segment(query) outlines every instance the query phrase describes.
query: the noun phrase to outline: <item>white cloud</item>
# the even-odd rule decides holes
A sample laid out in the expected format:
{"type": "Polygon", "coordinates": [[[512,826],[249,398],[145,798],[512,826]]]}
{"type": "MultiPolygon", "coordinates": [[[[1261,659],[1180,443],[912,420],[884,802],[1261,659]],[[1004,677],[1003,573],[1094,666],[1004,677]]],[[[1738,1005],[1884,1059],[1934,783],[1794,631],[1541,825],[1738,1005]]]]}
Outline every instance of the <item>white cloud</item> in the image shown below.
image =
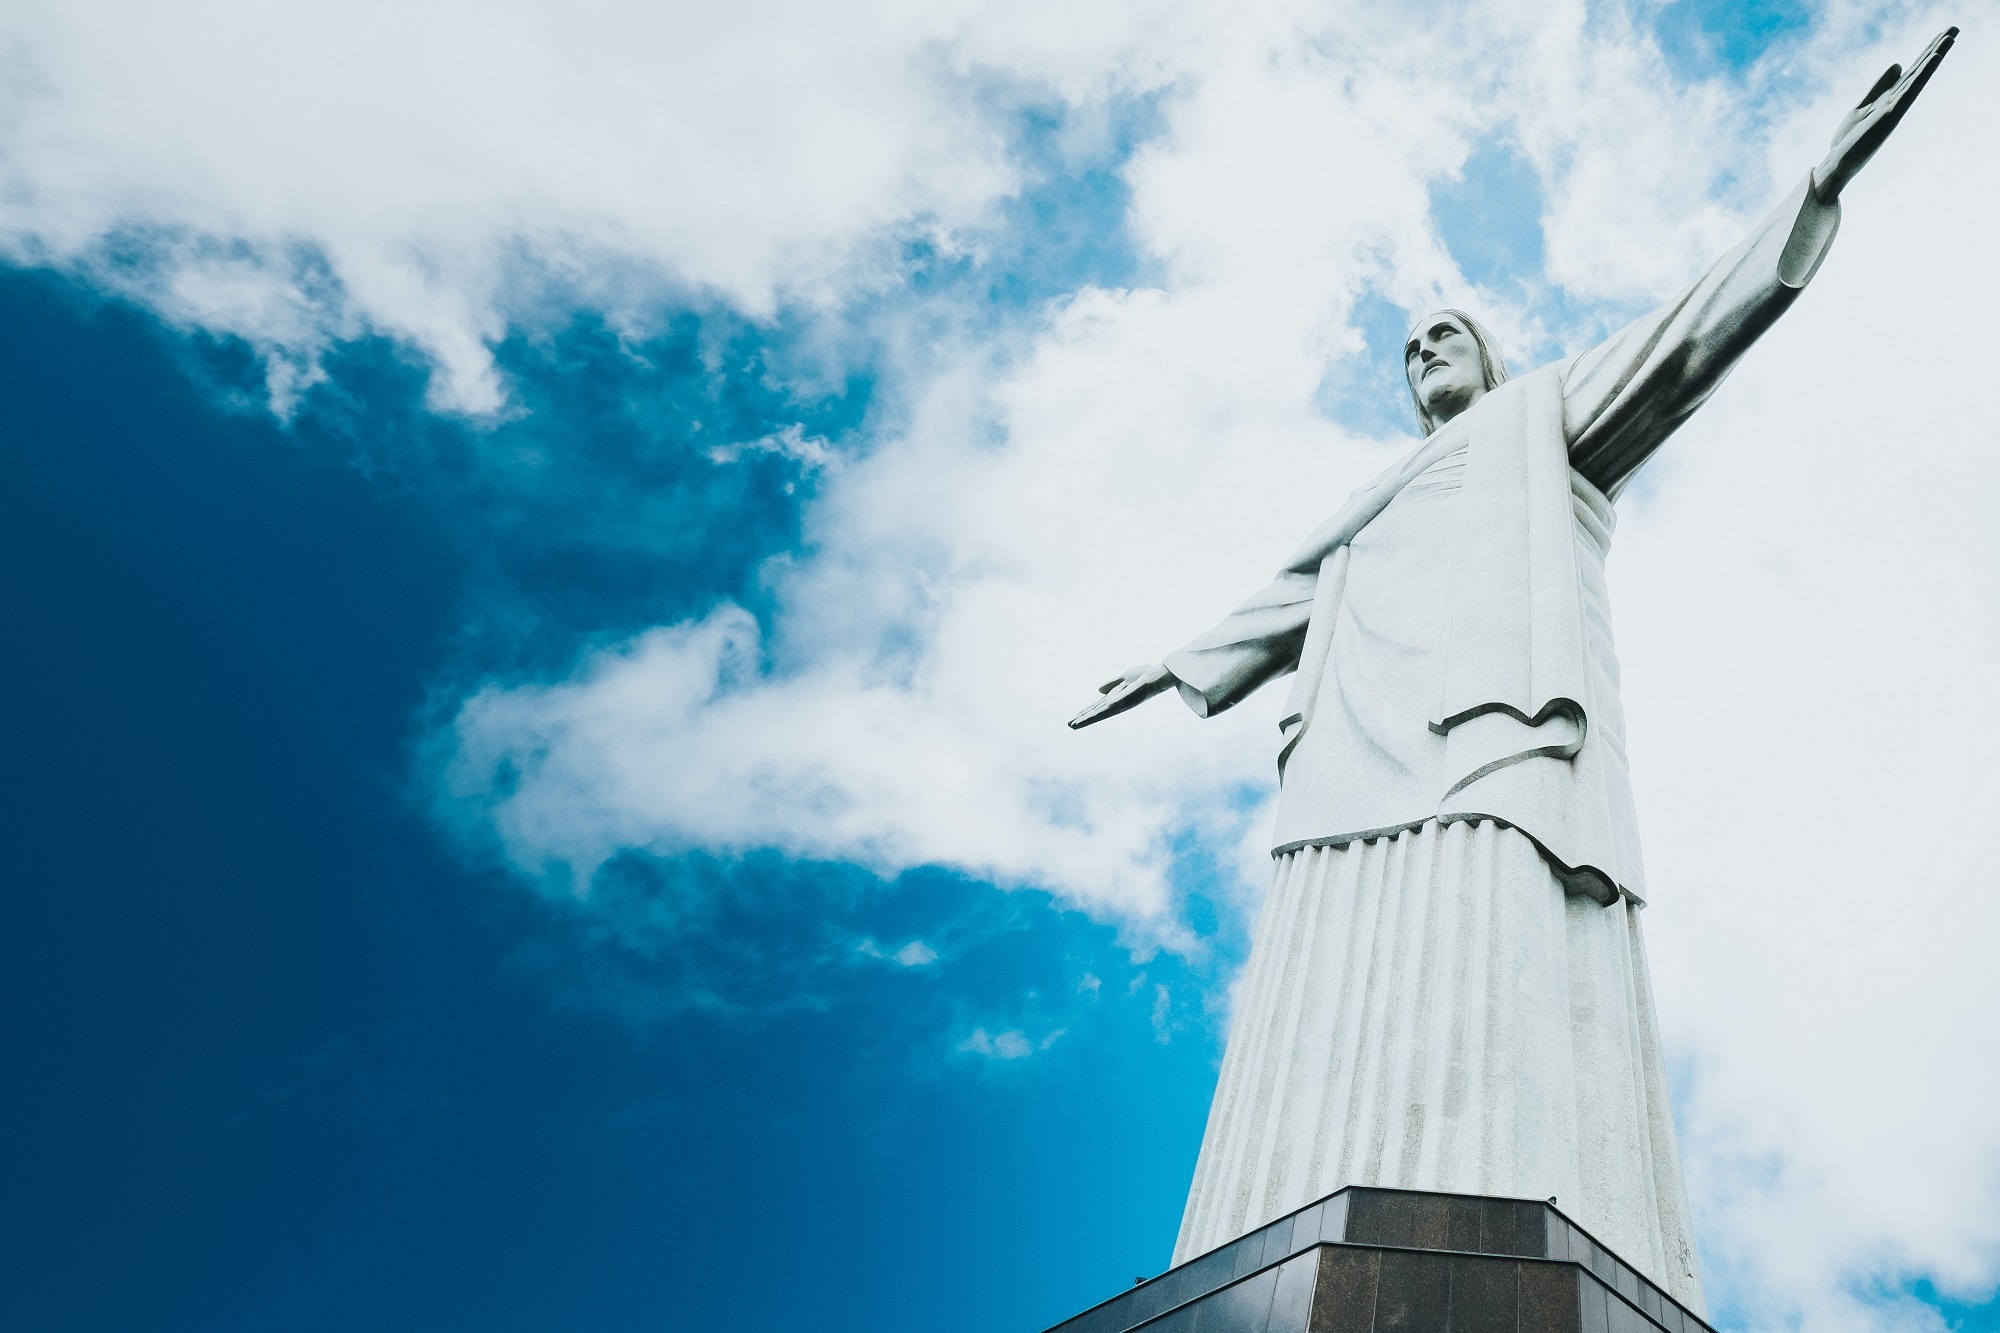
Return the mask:
{"type": "Polygon", "coordinates": [[[1019,1029],[1010,1029],[991,1035],[981,1026],[975,1029],[957,1048],[960,1053],[976,1054],[992,1059],[1007,1061],[1022,1059],[1042,1050],[1046,1050],[1065,1034],[1065,1029],[1055,1029],[1038,1041],[1032,1041],[1019,1029]]]}
{"type": "MultiPolygon", "coordinates": [[[[1098,679],[1173,646],[1243,595],[1392,448],[1322,419],[1312,402],[1329,360],[1359,348],[1346,314],[1367,285],[1410,307],[1444,298],[1484,308],[1515,343],[1586,335],[1464,286],[1428,218],[1426,193],[1482,139],[1505,137],[1546,174],[1547,274],[1583,302],[1664,296],[1816,158],[1841,107],[1944,20],[1836,5],[1802,45],[1749,80],[1788,99],[1748,103],[1732,83],[1683,84],[1615,12],[1539,4],[1446,7],[1413,29],[1405,6],[1210,6],[345,7],[317,20],[265,5],[135,6],[123,15],[23,3],[7,11],[0,242],[92,275],[186,325],[243,335],[271,354],[277,395],[295,392],[333,341],[376,331],[432,357],[441,408],[490,412],[504,396],[485,346],[552,281],[620,318],[643,319],[669,292],[695,290],[753,313],[892,290],[867,248],[885,233],[971,228],[1018,179],[990,93],[997,81],[1069,99],[1084,137],[1108,93],[1163,88],[1162,132],[1129,163],[1130,226],[1163,275],[1157,288],[1078,291],[1045,312],[1026,347],[953,334],[898,370],[896,430],[822,475],[805,557],[769,571],[779,612],[766,627],[733,605],[594,654],[559,681],[489,684],[459,714],[447,799],[530,873],[588,873],[624,849],[767,848],[894,871],[929,863],[1054,892],[1146,944],[1199,947],[1175,916],[1167,838],[1192,829],[1221,862],[1262,869],[1255,792],[1269,786],[1275,699],[1203,725],[1167,701],[1078,736],[1060,726],[1098,679]]],[[[1613,571],[1650,876],[1652,956],[1669,1039],[1689,1069],[1687,1161],[1720,1296],[1765,1328],[1925,1327],[1923,1310],[1881,1305],[1870,1292],[1921,1275],[1976,1298],[2000,1279],[2000,1088],[1991,1057],[2000,894],[1984,834],[1999,727],[1981,695],[2000,634],[2000,466],[1983,328],[2000,290],[1985,223],[2000,192],[1983,103],[2000,57],[1969,39],[1851,195],[1845,231],[1814,288],[1627,500],[1613,571]]],[[[1022,1031],[976,1029],[960,1049],[1003,1060],[1037,1048],[1022,1031]]],[[[815,441],[783,434],[745,447],[806,453],[815,441]]]]}
{"type": "Polygon", "coordinates": [[[1051,5],[1010,5],[1002,22],[975,3],[875,0],[832,6],[801,0],[759,0],[723,6],[607,0],[569,4],[357,1],[332,7],[231,0],[78,5],[20,0],[0,14],[0,130],[0,253],[85,271],[186,326],[244,337],[272,358],[273,393],[282,405],[315,375],[331,342],[375,332],[417,348],[435,364],[434,404],[474,415],[500,409],[505,394],[486,347],[551,284],[633,317],[675,289],[710,295],[763,315],[781,299],[826,300],[831,282],[881,279],[853,269],[855,245],[890,225],[933,231],[944,243],[1016,183],[998,119],[967,83],[1034,80],[1039,93],[1086,101],[1122,85],[1117,43],[1131,32],[1110,9],[1095,23],[1050,24],[1051,5]],[[1055,49],[1032,34],[1062,32],[1055,49]]]}
{"type": "Polygon", "coordinates": [[[996,1059],[1009,1060],[1023,1058],[1033,1053],[1034,1047],[1019,1030],[1006,1030],[995,1035],[989,1033],[982,1027],[974,1030],[958,1047],[959,1052],[977,1054],[996,1059]]]}
{"type": "Polygon", "coordinates": [[[936,961],[940,955],[922,940],[914,940],[901,947],[892,955],[895,961],[906,967],[921,967],[936,961]]]}
{"type": "Polygon", "coordinates": [[[746,453],[773,454],[791,459],[809,468],[819,468],[831,465],[837,461],[825,438],[806,436],[800,424],[795,423],[753,441],[737,442],[713,447],[707,451],[710,461],[719,464],[738,462],[746,453]]]}
{"type": "Polygon", "coordinates": [[[940,956],[937,951],[921,939],[910,941],[892,951],[886,950],[873,939],[863,939],[856,947],[857,952],[866,957],[893,962],[905,968],[923,967],[937,961],[940,956]]]}

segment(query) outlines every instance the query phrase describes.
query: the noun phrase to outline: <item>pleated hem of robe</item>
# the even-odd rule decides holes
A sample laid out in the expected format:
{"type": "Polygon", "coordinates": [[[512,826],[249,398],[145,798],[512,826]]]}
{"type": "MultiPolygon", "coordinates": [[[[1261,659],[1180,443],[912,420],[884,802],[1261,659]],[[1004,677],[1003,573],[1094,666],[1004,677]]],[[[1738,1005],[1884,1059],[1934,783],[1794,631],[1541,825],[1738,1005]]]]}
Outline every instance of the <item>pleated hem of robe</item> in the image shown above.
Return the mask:
{"type": "Polygon", "coordinates": [[[1425,826],[1371,842],[1301,849],[1281,855],[1242,989],[1175,1255],[1181,1263],[1344,1186],[1359,1185],[1556,1200],[1562,1210],[1690,1309],[1704,1308],[1637,911],[1629,900],[1607,905],[1566,893],[1530,839],[1490,820],[1425,826]]]}

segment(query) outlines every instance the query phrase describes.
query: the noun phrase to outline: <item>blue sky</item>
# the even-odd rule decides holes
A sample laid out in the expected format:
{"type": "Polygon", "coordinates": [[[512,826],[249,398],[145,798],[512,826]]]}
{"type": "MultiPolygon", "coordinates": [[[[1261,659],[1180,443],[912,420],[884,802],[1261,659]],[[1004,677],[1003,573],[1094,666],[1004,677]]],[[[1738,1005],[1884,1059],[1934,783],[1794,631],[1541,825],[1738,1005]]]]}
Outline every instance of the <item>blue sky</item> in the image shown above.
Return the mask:
{"type": "MultiPolygon", "coordinates": [[[[1269,729],[1150,720],[1119,749],[1071,744],[1057,706],[1270,562],[1262,542],[1370,471],[1409,431],[1396,350],[1415,304],[1477,298],[1533,365],[1643,309],[1770,195],[1757,154],[1790,151],[1788,115],[1869,55],[1890,21],[1820,23],[1806,6],[1679,2],[1587,13],[1590,79],[1527,93],[1490,71],[1493,107],[1385,130],[1347,79],[1416,77],[1333,21],[1312,65],[1286,16],[1243,65],[1140,35],[1048,54],[1028,35],[910,34],[905,64],[825,38],[855,85],[799,94],[856,159],[840,181],[761,141],[752,97],[643,209],[616,193],[550,206],[594,151],[480,137],[451,205],[356,123],[299,109],[313,168],[284,188],[191,97],[140,166],[22,126],[0,295],[9,728],[0,964],[0,1310],[37,1329],[1035,1330],[1166,1264],[1254,914],[1269,729]],[[1715,143],[1633,175],[1698,183],[1654,235],[1571,204],[1613,158],[1564,108],[1600,109],[1611,124],[1690,116],[1715,143]],[[1246,501],[1194,537],[1172,526],[1224,478],[1317,468],[1275,516],[1246,501]],[[855,763],[847,732],[793,738],[798,717],[849,714],[912,786],[855,763]],[[390,222],[312,195],[350,152],[390,222]],[[1072,652],[1022,630],[1056,614],[1104,624],[1072,652]],[[1144,585],[1138,575],[1192,546],[1219,568],[1144,585]],[[620,671],[690,704],[619,710],[620,671]],[[1116,413],[1140,422],[1130,454],[1089,453],[1116,413]],[[1375,179],[1375,137],[1415,166],[1375,179]]],[[[1654,943],[1687,1095],[1691,1183],[1713,1243],[1746,1244],[1824,1205],[1803,1185],[1837,1147],[1893,1140],[1899,1106],[1748,1187],[1728,1171],[1760,1149],[1738,1112],[1819,1086],[1745,1082],[1686,941],[1715,928],[1699,897],[1654,943]]],[[[1720,1325],[1784,1328],[1823,1308],[1875,1310],[1899,1328],[1996,1327],[1987,1241],[1857,1222],[1825,1243],[1846,1267],[1744,1277],[1734,1254],[1708,1256],[1720,1325]]],[[[111,123],[120,36],[49,24],[17,33],[72,125],[111,123]]],[[[1642,543],[1676,521],[1674,477],[1638,492],[1636,587],[1661,588],[1642,543]]],[[[1974,1115],[1935,1171],[1963,1176],[1991,1138],[1974,1115]]],[[[1663,779],[1659,846],[1695,798],[1663,779]]],[[[418,147],[461,130],[403,106],[418,147]]],[[[599,178],[634,170],[609,148],[599,178]]]]}
{"type": "MultiPolygon", "coordinates": [[[[438,496],[360,475],[310,422],[291,432],[217,409],[151,321],[29,273],[6,277],[8,454],[9,696],[24,701],[7,767],[6,1121],[9,1321],[37,1329],[629,1328],[1038,1326],[1163,1263],[1199,1134],[1214,1043],[1200,1015],[1163,1043],[1146,979],[1187,975],[1168,958],[1136,966],[1104,928],[1028,893],[1004,896],[945,872],[915,872],[887,886],[856,870],[763,857],[660,865],[634,894],[703,893],[701,923],[630,946],[450,852],[406,796],[412,729],[465,631],[465,598],[488,587],[438,496]],[[1058,1039],[1027,1069],[958,1052],[960,1012],[1058,1039]],[[863,957],[825,964],[829,933],[938,941],[944,957],[918,970],[863,957]],[[711,993],[721,1008],[683,1008],[690,987],[711,993]]],[[[619,596],[620,575],[570,564],[580,597],[619,596]]]]}

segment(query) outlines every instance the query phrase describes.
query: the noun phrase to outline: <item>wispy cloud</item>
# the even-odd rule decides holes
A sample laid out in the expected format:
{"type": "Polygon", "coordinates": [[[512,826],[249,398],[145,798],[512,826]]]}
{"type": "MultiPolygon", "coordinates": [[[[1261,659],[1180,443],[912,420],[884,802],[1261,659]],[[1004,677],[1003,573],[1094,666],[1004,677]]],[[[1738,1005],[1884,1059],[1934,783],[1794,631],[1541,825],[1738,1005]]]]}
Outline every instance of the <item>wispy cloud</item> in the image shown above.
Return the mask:
{"type": "Polygon", "coordinates": [[[707,452],[708,459],[717,464],[735,463],[747,453],[763,453],[791,459],[809,467],[825,466],[835,461],[835,455],[824,438],[806,436],[802,425],[793,423],[753,441],[737,442],[711,447],[707,452]]]}
{"type": "Polygon", "coordinates": [[[922,940],[915,940],[904,945],[891,956],[895,961],[907,967],[921,967],[937,961],[939,954],[922,940]]]}
{"type": "Polygon", "coordinates": [[[322,357],[335,342],[379,332],[419,350],[434,366],[432,401],[440,410],[481,415],[503,410],[507,396],[488,346],[557,292],[639,321],[676,296],[710,296],[762,317],[784,300],[820,302],[892,277],[856,248],[888,227],[945,244],[1019,184],[1002,129],[983,99],[963,95],[971,70],[999,88],[1018,76],[1075,101],[1117,88],[1122,24],[1097,41],[1038,51],[1033,4],[997,16],[974,4],[828,6],[773,0],[710,11],[617,2],[570,8],[410,6],[363,0],[335,11],[277,11],[243,0],[93,10],[26,0],[0,21],[8,62],[0,113],[8,131],[0,247],[18,259],[81,271],[188,327],[245,338],[268,358],[272,400],[283,409],[323,376],[322,357]]]}
{"type": "Polygon", "coordinates": [[[1022,1030],[1011,1029],[992,1034],[981,1026],[973,1030],[957,1048],[960,1053],[974,1054],[996,1060],[1007,1061],[1023,1059],[1041,1051],[1045,1051],[1065,1034],[1065,1029],[1055,1029],[1038,1040],[1030,1040],[1022,1030]]]}
{"type": "Polygon", "coordinates": [[[886,950],[872,939],[865,939],[857,947],[857,951],[865,956],[895,963],[906,968],[924,967],[938,961],[939,955],[937,951],[921,939],[910,941],[892,950],[886,950]]]}

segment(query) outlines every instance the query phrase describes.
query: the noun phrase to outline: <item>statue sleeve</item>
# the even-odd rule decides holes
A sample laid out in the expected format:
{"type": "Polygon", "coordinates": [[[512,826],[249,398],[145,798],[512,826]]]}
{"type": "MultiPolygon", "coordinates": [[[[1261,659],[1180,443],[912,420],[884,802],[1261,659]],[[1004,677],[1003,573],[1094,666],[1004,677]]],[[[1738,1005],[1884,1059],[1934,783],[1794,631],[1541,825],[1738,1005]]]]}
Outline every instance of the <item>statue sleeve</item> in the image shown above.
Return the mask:
{"type": "Polygon", "coordinates": [[[1197,715],[1206,717],[1230,708],[1264,684],[1297,668],[1313,606],[1318,577],[1313,573],[1288,570],[1225,617],[1219,624],[1164,659],[1163,666],[1176,677],[1182,698],[1197,715]]]}
{"type": "Polygon", "coordinates": [[[1821,203],[1810,191],[1809,180],[1801,182],[1747,238],[1662,309],[1638,321],[1572,360],[1564,375],[1564,428],[1573,467],[1607,496],[1614,497],[1645,460],[1707,399],[1753,342],[1784,312],[1816,271],[1838,229],[1839,205],[1821,203]]]}

